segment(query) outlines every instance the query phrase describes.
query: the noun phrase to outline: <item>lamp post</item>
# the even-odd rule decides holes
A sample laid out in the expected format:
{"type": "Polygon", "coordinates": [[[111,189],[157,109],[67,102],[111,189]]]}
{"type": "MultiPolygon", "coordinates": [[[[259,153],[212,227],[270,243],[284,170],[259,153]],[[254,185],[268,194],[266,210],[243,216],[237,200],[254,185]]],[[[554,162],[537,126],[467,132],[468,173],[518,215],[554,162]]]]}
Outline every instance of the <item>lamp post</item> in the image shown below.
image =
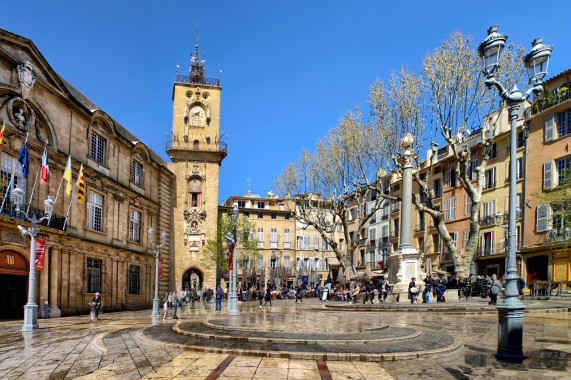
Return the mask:
{"type": "Polygon", "coordinates": [[[228,315],[235,316],[239,315],[238,306],[238,298],[236,292],[236,280],[237,262],[236,258],[237,252],[237,238],[236,227],[238,219],[238,215],[239,211],[237,206],[235,206],[232,212],[231,219],[233,231],[232,236],[229,240],[229,243],[233,246],[232,265],[233,266],[230,275],[230,288],[228,304],[228,315]]]}
{"type": "Polygon", "coordinates": [[[30,252],[30,265],[28,291],[28,301],[24,308],[24,324],[21,331],[31,331],[38,329],[37,318],[37,312],[38,306],[35,302],[35,270],[36,248],[36,238],[38,230],[37,225],[45,220],[49,220],[53,211],[54,203],[50,196],[44,201],[45,214],[43,218],[37,219],[34,213],[31,219],[27,215],[21,208],[23,204],[24,191],[16,186],[12,191],[12,195],[16,208],[17,213],[22,213],[24,219],[30,222],[32,226],[27,229],[20,225],[16,226],[24,238],[29,235],[31,241],[30,252]]]}
{"type": "Polygon", "coordinates": [[[503,100],[505,100],[509,108],[509,117],[511,130],[510,139],[509,209],[508,228],[508,248],[506,256],[506,286],[504,303],[497,305],[499,321],[497,358],[505,361],[520,362],[524,360],[522,339],[523,333],[523,314],[525,307],[518,298],[516,256],[516,137],[516,122],[520,105],[524,101],[533,93],[540,93],[543,89],[540,81],[547,75],[547,67],[553,46],[542,45],[542,38],[535,39],[532,43],[532,50],[524,57],[524,62],[532,87],[523,94],[514,86],[508,90],[496,80],[495,74],[500,65],[501,52],[505,45],[508,36],[497,32],[499,26],[493,26],[487,30],[488,36],[477,48],[482,61],[482,72],[486,79],[484,83],[488,88],[495,86],[503,100]]]}
{"type": "MultiPolygon", "coordinates": [[[[159,266],[160,250],[166,243],[167,233],[163,231],[161,235],[161,243],[154,244],[155,255],[156,262],[155,285],[155,296],[153,300],[153,308],[151,316],[160,316],[159,307],[159,295],[158,291],[159,285],[159,266]]],[[[152,228],[149,228],[148,232],[149,240],[150,244],[153,245],[153,238],[154,232],[152,228]]]]}

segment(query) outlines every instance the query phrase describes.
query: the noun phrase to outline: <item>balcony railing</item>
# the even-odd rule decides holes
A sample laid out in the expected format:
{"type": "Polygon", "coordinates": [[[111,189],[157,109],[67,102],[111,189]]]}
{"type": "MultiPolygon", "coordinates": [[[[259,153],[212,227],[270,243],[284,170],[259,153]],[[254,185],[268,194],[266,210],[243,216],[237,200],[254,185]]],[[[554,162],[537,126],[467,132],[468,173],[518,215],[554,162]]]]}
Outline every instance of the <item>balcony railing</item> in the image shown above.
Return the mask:
{"type": "MultiPolygon", "coordinates": [[[[26,222],[24,210],[28,210],[28,205],[23,203],[20,207],[21,211],[17,211],[16,207],[14,202],[10,200],[6,200],[4,207],[1,213],[1,215],[9,218],[26,222]]],[[[48,221],[46,219],[37,225],[40,226],[62,231],[64,230],[63,228],[65,221],[65,217],[59,215],[53,214],[50,222],[49,227],[47,225],[48,221]]],[[[31,206],[29,208],[28,216],[31,217],[35,216],[38,220],[45,216],[45,211],[31,206]]],[[[2,202],[2,198],[0,198],[0,203],[2,202]]]]}
{"type": "Polygon", "coordinates": [[[394,238],[398,238],[399,234],[398,235],[398,231],[393,230],[392,232],[391,230],[391,237],[394,238]]]}
{"type": "Polygon", "coordinates": [[[554,106],[570,99],[571,99],[571,89],[566,90],[562,91],[549,97],[540,99],[533,103],[531,107],[526,110],[525,116],[529,117],[543,111],[544,110],[554,106]]]}
{"type": "Polygon", "coordinates": [[[220,86],[220,79],[218,78],[203,78],[199,80],[191,80],[191,77],[187,75],[176,75],[175,79],[175,83],[187,83],[198,84],[214,86],[220,86]]]}
{"type": "Polygon", "coordinates": [[[400,202],[394,202],[392,208],[392,212],[398,212],[400,209],[400,202]]]}
{"type": "Polygon", "coordinates": [[[424,231],[425,229],[425,224],[423,223],[419,223],[421,224],[417,224],[416,231],[417,232],[424,231]]]}
{"type": "Polygon", "coordinates": [[[365,238],[361,238],[363,239],[359,239],[359,246],[366,246],[367,242],[367,239],[365,238]]]}
{"type": "Polygon", "coordinates": [[[484,227],[485,226],[495,225],[496,224],[495,217],[493,216],[486,216],[482,218],[480,218],[480,226],[484,227]]]}
{"type": "Polygon", "coordinates": [[[449,263],[453,261],[452,258],[452,256],[450,252],[443,252],[441,256],[441,263],[449,263]]]}
{"type": "Polygon", "coordinates": [[[178,136],[175,136],[171,133],[165,133],[166,140],[165,143],[165,150],[176,149],[188,150],[205,151],[216,151],[227,152],[227,144],[223,135],[221,138],[215,137],[214,142],[214,146],[207,141],[201,141],[199,145],[195,148],[192,141],[190,141],[190,137],[185,141],[183,136],[183,141],[179,140],[178,136]],[[211,149],[216,147],[218,149],[211,149]]]}

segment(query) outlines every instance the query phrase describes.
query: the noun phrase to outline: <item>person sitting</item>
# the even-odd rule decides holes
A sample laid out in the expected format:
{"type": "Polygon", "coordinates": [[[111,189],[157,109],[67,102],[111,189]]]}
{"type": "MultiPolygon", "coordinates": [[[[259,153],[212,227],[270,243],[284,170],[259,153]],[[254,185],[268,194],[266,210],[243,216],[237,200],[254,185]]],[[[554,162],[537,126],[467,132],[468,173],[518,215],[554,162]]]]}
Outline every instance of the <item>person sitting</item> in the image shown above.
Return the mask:
{"type": "Polygon", "coordinates": [[[415,277],[412,277],[408,287],[409,294],[411,297],[411,302],[412,304],[416,303],[416,297],[418,297],[420,295],[421,291],[416,286],[415,279],[416,281],[415,277]]]}

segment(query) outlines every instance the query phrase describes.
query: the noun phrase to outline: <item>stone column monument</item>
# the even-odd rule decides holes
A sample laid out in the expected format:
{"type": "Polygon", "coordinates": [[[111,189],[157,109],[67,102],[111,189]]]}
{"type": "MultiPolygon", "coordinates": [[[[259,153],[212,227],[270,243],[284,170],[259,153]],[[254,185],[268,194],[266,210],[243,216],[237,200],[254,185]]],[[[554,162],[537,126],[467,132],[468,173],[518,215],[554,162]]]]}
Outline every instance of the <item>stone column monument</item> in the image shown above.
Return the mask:
{"type": "Polygon", "coordinates": [[[399,247],[389,258],[389,282],[393,285],[392,294],[395,295],[399,302],[404,302],[408,301],[408,285],[412,277],[415,277],[417,286],[422,284],[423,276],[421,272],[421,254],[411,244],[412,191],[412,172],[414,164],[415,154],[412,149],[414,138],[411,134],[408,134],[401,139],[401,145],[405,150],[402,159],[403,170],[400,225],[400,236],[399,247]]]}

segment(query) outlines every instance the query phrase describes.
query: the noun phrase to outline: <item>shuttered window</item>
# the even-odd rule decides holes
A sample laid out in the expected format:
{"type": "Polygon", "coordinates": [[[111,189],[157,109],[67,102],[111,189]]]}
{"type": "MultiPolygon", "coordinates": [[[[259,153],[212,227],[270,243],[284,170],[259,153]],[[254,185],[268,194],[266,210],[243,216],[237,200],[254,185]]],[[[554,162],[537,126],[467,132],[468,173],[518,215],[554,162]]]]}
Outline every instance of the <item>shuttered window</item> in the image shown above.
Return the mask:
{"type": "Polygon", "coordinates": [[[550,205],[547,204],[543,205],[539,205],[537,206],[536,215],[537,219],[536,222],[536,232],[544,232],[548,231],[549,227],[549,206],[550,205]]]}
{"type": "Polygon", "coordinates": [[[547,116],[545,120],[544,130],[544,134],[545,142],[553,141],[554,137],[554,116],[555,115],[551,114],[547,116]]]}
{"type": "Polygon", "coordinates": [[[445,219],[446,220],[452,220],[456,218],[456,197],[451,197],[446,200],[445,219]]]}
{"type": "Polygon", "coordinates": [[[277,229],[271,229],[270,240],[270,248],[277,248],[277,229]]]}
{"type": "Polygon", "coordinates": [[[465,194],[465,214],[466,216],[471,215],[471,210],[472,202],[470,196],[467,194],[465,194]]]}
{"type": "Polygon", "coordinates": [[[257,229],[257,236],[258,244],[258,248],[263,248],[264,246],[264,230],[262,229],[257,229]]]}
{"type": "Polygon", "coordinates": [[[285,229],[284,232],[284,248],[290,248],[291,243],[290,240],[290,231],[289,229],[285,229]]]}
{"type": "Polygon", "coordinates": [[[545,189],[551,189],[553,186],[553,163],[552,161],[548,161],[544,163],[543,168],[543,184],[545,189]]]}

